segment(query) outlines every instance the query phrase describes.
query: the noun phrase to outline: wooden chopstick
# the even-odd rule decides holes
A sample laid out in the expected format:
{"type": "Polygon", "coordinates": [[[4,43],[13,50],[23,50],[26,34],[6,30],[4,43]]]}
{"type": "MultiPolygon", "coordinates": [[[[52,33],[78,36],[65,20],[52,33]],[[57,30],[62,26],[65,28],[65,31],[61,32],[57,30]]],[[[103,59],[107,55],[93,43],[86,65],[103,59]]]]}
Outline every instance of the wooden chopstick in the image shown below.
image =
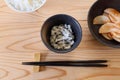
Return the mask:
{"type": "Polygon", "coordinates": [[[25,65],[29,65],[40,66],[65,66],[78,67],[107,67],[107,64],[103,64],[103,63],[107,63],[107,60],[90,60],[86,61],[54,61],[40,62],[24,62],[21,64],[25,65]]]}

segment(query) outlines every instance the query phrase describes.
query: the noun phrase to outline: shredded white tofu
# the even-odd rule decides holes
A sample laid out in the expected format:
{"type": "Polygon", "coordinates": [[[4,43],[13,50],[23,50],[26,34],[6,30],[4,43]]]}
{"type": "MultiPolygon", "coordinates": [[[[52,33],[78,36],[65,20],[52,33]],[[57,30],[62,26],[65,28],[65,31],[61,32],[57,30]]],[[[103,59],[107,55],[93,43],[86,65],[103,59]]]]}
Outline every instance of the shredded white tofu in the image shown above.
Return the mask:
{"type": "Polygon", "coordinates": [[[45,3],[46,0],[6,0],[7,3],[11,5],[9,6],[11,6],[17,10],[24,11],[33,11],[38,8],[45,3]]]}

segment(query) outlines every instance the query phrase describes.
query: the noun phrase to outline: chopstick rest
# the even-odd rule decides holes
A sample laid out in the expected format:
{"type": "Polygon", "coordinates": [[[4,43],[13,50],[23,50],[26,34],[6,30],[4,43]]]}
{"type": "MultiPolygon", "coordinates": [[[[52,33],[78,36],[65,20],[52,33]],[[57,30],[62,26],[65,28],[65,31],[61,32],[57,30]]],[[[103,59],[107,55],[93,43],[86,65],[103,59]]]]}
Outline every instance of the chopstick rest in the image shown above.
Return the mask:
{"type": "MultiPolygon", "coordinates": [[[[39,66],[33,66],[33,72],[39,72],[45,70],[45,67],[43,66],[37,65],[39,66]]],[[[34,60],[37,62],[41,62],[42,60],[42,54],[40,53],[35,53],[34,56],[34,60]]]]}
{"type": "MultiPolygon", "coordinates": [[[[39,53],[35,53],[34,58],[34,59],[36,62],[40,62],[41,60],[41,54],[39,53]]],[[[41,71],[40,68],[42,66],[33,66],[33,71],[36,72],[40,72],[41,71]]]]}

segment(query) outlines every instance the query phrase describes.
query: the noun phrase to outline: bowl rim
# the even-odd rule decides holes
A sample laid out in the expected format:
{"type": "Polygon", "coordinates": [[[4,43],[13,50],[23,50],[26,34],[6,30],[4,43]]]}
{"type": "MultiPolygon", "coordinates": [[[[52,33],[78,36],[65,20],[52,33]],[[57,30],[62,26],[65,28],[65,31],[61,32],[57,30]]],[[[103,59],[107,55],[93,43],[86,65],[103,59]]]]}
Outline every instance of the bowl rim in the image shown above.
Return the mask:
{"type": "Polygon", "coordinates": [[[65,14],[56,14],[52,16],[50,16],[50,17],[46,19],[41,28],[40,33],[41,39],[44,44],[49,50],[53,52],[62,54],[70,52],[77,48],[81,42],[82,38],[82,28],[79,22],[73,17],[69,15],[65,14]],[[50,46],[49,48],[48,46],[43,39],[43,37],[42,33],[43,27],[47,21],[53,17],[57,17],[55,16],[67,16],[73,19],[77,24],[78,25],[80,26],[78,27],[80,31],[80,36],[81,36],[79,40],[78,38],[78,42],[77,42],[75,47],[65,50],[61,50],[61,51],[53,48],[50,46]]]}
{"type": "Polygon", "coordinates": [[[21,13],[30,13],[35,11],[42,7],[46,2],[46,0],[43,0],[43,2],[40,6],[35,9],[31,11],[23,11],[15,9],[11,4],[9,4],[7,0],[4,0],[8,7],[14,11],[21,13]]]}
{"type": "Polygon", "coordinates": [[[97,1],[93,3],[93,4],[90,8],[88,12],[87,21],[89,29],[92,35],[97,41],[106,46],[114,48],[120,48],[120,46],[119,46],[115,45],[117,46],[111,44],[107,44],[107,43],[102,41],[99,37],[97,37],[93,31],[92,31],[89,19],[91,11],[96,4],[102,0],[97,0],[97,1]]]}

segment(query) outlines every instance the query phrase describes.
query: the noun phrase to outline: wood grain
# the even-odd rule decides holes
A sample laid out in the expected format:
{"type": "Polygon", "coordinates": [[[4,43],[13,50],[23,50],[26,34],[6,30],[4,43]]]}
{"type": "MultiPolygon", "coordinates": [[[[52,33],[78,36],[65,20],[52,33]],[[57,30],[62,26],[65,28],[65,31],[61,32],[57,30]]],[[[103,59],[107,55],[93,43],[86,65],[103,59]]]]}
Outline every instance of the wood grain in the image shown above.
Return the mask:
{"type": "Polygon", "coordinates": [[[19,13],[15,12],[8,8],[4,2],[4,0],[0,0],[0,80],[120,80],[120,49],[110,48],[105,46],[101,44],[93,38],[89,31],[87,23],[87,17],[90,6],[97,0],[74,0],[76,1],[70,0],[47,0],[46,4],[40,9],[35,12],[31,13],[19,13]],[[74,17],[78,20],[82,27],[83,33],[83,38],[81,44],[74,51],[67,54],[62,55],[60,54],[56,54],[48,50],[44,45],[41,40],[40,33],[41,27],[45,20],[49,17],[56,14],[62,14],[60,13],[70,15],[74,17]],[[76,68],[72,67],[47,67],[46,70],[38,73],[33,73],[32,69],[34,68],[31,66],[25,66],[21,65],[21,62],[26,61],[32,61],[34,58],[34,53],[38,53],[39,52],[44,53],[45,56],[42,58],[47,61],[56,60],[76,60],[97,59],[105,59],[109,60],[109,67],[105,68],[86,68],[80,67],[76,68]]]}

